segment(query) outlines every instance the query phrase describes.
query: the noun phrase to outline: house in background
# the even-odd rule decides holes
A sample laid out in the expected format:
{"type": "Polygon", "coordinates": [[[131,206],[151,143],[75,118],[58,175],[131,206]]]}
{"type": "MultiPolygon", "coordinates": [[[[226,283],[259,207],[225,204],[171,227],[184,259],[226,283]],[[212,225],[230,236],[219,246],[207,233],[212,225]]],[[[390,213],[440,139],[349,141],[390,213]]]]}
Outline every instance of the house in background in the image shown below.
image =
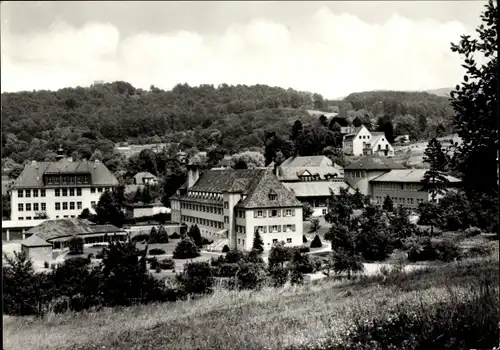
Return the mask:
{"type": "Polygon", "coordinates": [[[52,248],[52,244],[43,239],[36,235],[33,235],[28,238],[22,241],[21,242],[21,252],[25,253],[28,258],[35,262],[48,262],[53,259],[52,248]]]}
{"type": "Polygon", "coordinates": [[[170,209],[164,206],[164,204],[160,202],[155,202],[146,204],[141,202],[138,203],[134,203],[125,205],[125,213],[127,217],[132,218],[138,218],[148,216],[153,216],[159,214],[170,214],[170,209]]]}
{"type": "Polygon", "coordinates": [[[344,154],[353,156],[374,155],[390,157],[390,156],[394,156],[394,150],[391,144],[387,140],[383,132],[370,132],[363,124],[362,126],[354,128],[351,133],[345,135],[343,141],[343,148],[344,154]]]}
{"type": "MultiPolygon", "coordinates": [[[[359,188],[360,192],[365,195],[370,196],[372,203],[376,205],[382,205],[386,196],[390,196],[395,205],[411,208],[417,208],[420,203],[427,203],[431,198],[431,190],[424,188],[423,180],[427,169],[409,169],[389,158],[371,155],[367,156],[356,162],[348,166],[344,169],[346,179],[353,188],[359,188]]],[[[461,180],[451,176],[446,176],[447,182],[436,185],[444,191],[451,190],[460,186],[461,180]]],[[[443,195],[437,195],[438,200],[443,195]]]]}
{"type": "Polygon", "coordinates": [[[400,135],[396,137],[394,141],[396,145],[397,144],[406,144],[410,143],[410,139],[409,135],[400,135]]]}
{"type": "Polygon", "coordinates": [[[291,157],[282,163],[276,170],[277,177],[286,188],[291,191],[300,202],[310,204],[314,211],[312,216],[321,216],[326,214],[327,208],[327,200],[331,195],[331,191],[337,195],[340,193],[340,188],[347,188],[351,193],[355,192],[343,178],[344,170],[325,156],[309,156],[307,157],[291,157]]]}
{"type": "Polygon", "coordinates": [[[196,166],[189,166],[187,187],[171,197],[172,221],[184,223],[189,226],[197,224],[200,229],[202,235],[210,239],[218,239],[233,249],[248,250],[252,248],[254,235],[257,230],[261,234],[266,250],[270,249],[273,243],[283,240],[287,246],[296,246],[302,244],[303,225],[302,218],[302,204],[278,179],[273,173],[273,169],[267,168],[236,170],[231,169],[217,170],[207,170],[201,174],[196,166]]]}
{"type": "Polygon", "coordinates": [[[58,152],[58,162],[38,162],[34,161],[26,165],[21,173],[12,186],[11,193],[11,220],[31,220],[40,217],[44,214],[50,219],[76,217],[86,208],[90,209],[95,206],[103,192],[110,191],[119,186],[119,182],[113,173],[103,164],[99,161],[75,161],[71,158],[65,158],[61,149],[58,152]]]}
{"type": "Polygon", "coordinates": [[[135,175],[134,174],[133,181],[134,185],[157,185],[158,183],[158,178],[154,175],[149,172],[140,172],[135,175]]]}

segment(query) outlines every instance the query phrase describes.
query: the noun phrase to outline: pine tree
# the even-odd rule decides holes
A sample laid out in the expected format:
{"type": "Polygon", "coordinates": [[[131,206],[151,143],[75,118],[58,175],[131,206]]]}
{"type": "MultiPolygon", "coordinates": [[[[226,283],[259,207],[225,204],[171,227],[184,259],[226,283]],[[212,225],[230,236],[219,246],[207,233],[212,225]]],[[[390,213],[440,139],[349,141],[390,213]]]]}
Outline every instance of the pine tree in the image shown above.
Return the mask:
{"type": "Polygon", "coordinates": [[[390,196],[388,195],[387,195],[384,200],[383,205],[383,210],[389,212],[393,212],[394,208],[393,202],[390,196]]]}
{"type": "Polygon", "coordinates": [[[192,225],[188,233],[188,236],[194,241],[197,246],[201,246],[202,244],[202,240],[201,233],[197,225],[192,225]]]}
{"type": "Polygon", "coordinates": [[[161,225],[158,232],[158,243],[168,243],[169,241],[169,237],[167,232],[164,226],[162,225],[161,225]]]}
{"type": "Polygon", "coordinates": [[[352,196],[351,200],[353,207],[353,209],[362,209],[364,206],[365,197],[364,195],[360,193],[359,188],[356,188],[356,190],[354,194],[352,196]]]}
{"type": "Polygon", "coordinates": [[[158,233],[156,227],[152,227],[150,232],[149,243],[159,243],[158,240],[158,233]]]}
{"type": "Polygon", "coordinates": [[[264,249],[264,243],[262,239],[258,230],[256,230],[254,236],[253,244],[253,248],[252,249],[259,251],[263,251],[264,249]]]}
{"type": "Polygon", "coordinates": [[[443,186],[448,181],[444,174],[446,172],[450,163],[450,158],[447,151],[443,150],[441,143],[435,138],[432,138],[429,142],[424,154],[423,161],[430,164],[430,169],[425,173],[423,181],[425,190],[430,191],[432,200],[434,201],[438,193],[443,193],[443,186]]]}
{"type": "Polygon", "coordinates": [[[149,186],[147,184],[143,189],[142,191],[141,200],[144,204],[148,204],[152,202],[154,199],[152,192],[149,186]]]}
{"type": "Polygon", "coordinates": [[[315,235],[314,239],[311,242],[310,247],[313,248],[320,248],[322,247],[322,243],[321,240],[318,235],[315,235]]]}
{"type": "Polygon", "coordinates": [[[105,191],[101,196],[95,208],[96,213],[96,217],[99,224],[104,224],[109,223],[119,227],[121,227],[123,223],[124,218],[124,214],[122,211],[120,206],[113,193],[109,191],[105,191]]]}
{"type": "Polygon", "coordinates": [[[331,195],[328,199],[328,211],[325,216],[325,220],[333,225],[340,225],[342,224],[347,225],[350,220],[350,217],[353,212],[351,195],[349,194],[347,189],[341,188],[338,196],[331,191],[331,195]]]}
{"type": "Polygon", "coordinates": [[[138,187],[134,195],[133,199],[134,203],[142,202],[142,192],[141,187],[138,187]]]}

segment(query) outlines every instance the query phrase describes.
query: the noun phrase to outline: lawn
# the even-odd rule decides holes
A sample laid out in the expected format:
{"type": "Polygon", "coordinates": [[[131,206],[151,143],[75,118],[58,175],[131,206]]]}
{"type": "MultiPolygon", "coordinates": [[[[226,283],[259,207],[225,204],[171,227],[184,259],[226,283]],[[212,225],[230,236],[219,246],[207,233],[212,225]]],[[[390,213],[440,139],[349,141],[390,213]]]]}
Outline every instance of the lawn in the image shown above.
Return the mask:
{"type": "Polygon", "coordinates": [[[297,287],[287,286],[277,289],[267,288],[261,291],[229,291],[216,288],[215,294],[196,300],[110,309],[97,312],[67,313],[60,315],[49,315],[44,318],[4,316],[4,340],[6,349],[173,349],[282,349],[289,345],[304,345],[304,349],[326,338],[338,337],[351,325],[354,315],[366,319],[388,313],[394,306],[404,302],[417,308],[444,300],[450,301],[450,291],[456,291],[455,296],[461,298],[477,280],[479,276],[489,276],[492,280],[492,286],[497,286],[499,263],[497,254],[486,258],[466,260],[399,276],[392,280],[383,281],[381,277],[368,277],[355,281],[322,281],[316,284],[297,287]]]}

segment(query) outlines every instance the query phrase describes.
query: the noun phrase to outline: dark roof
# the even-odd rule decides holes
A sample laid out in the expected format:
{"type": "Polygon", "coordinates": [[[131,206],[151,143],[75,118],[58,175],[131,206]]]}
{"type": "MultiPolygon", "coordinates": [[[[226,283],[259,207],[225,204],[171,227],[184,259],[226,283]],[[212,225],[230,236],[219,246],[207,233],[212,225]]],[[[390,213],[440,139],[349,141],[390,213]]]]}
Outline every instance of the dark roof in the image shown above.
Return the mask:
{"type": "Polygon", "coordinates": [[[344,170],[382,170],[403,169],[407,168],[401,164],[394,161],[390,158],[372,155],[364,157],[358,161],[344,168],[344,170]]]}
{"type": "Polygon", "coordinates": [[[141,184],[144,178],[148,179],[153,178],[153,179],[157,179],[157,177],[151,173],[149,172],[140,172],[133,176],[133,177],[137,182],[141,181],[141,184]]]}
{"type": "Polygon", "coordinates": [[[234,170],[232,169],[216,170],[211,169],[204,172],[200,175],[200,177],[193,187],[188,190],[193,191],[197,191],[217,193],[230,192],[238,192],[247,193],[250,185],[267,171],[266,169],[244,169],[234,170]]]}
{"type": "Polygon", "coordinates": [[[52,244],[43,239],[36,235],[31,235],[31,236],[21,242],[22,247],[23,246],[30,247],[50,247],[53,245],[52,244]]]}
{"type": "Polygon", "coordinates": [[[81,161],[71,161],[67,159],[63,159],[57,162],[33,162],[25,166],[23,171],[16,180],[13,187],[16,188],[23,188],[32,187],[30,188],[44,187],[43,178],[43,174],[63,174],[86,173],[90,173],[92,185],[117,186],[119,183],[113,173],[102,163],[98,161],[89,161],[85,160],[81,161]]]}
{"type": "Polygon", "coordinates": [[[124,230],[112,225],[93,225],[90,221],[74,218],[70,218],[64,219],[49,220],[45,221],[39,225],[28,230],[27,233],[36,235],[42,239],[48,241],[53,239],[67,237],[75,235],[80,235],[102,233],[107,233],[124,232],[124,230]]]}
{"type": "Polygon", "coordinates": [[[295,195],[285,187],[271,171],[266,169],[256,181],[252,181],[248,190],[248,196],[235,206],[239,208],[264,208],[287,207],[302,207],[302,203],[296,199],[295,195]],[[271,190],[273,190],[277,196],[275,200],[270,200],[269,195],[271,190]]]}
{"type": "Polygon", "coordinates": [[[318,156],[303,156],[291,157],[285,160],[279,167],[310,167],[329,166],[333,166],[333,162],[327,157],[323,155],[318,156]]]}

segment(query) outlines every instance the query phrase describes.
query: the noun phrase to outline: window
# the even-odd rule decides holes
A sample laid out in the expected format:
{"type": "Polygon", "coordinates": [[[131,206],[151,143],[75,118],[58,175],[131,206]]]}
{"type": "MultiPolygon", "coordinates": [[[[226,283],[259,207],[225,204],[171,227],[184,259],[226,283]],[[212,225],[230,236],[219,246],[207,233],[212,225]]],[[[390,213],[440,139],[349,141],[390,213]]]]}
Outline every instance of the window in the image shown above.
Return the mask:
{"type": "Polygon", "coordinates": [[[269,217],[279,217],[280,215],[280,210],[279,210],[274,209],[270,211],[270,213],[269,217]]]}
{"type": "Polygon", "coordinates": [[[63,210],[67,210],[68,208],[68,202],[63,202],[62,205],[63,210]]]}
{"type": "Polygon", "coordinates": [[[60,210],[61,208],[60,202],[56,202],[55,205],[55,210],[60,210]]]}
{"type": "Polygon", "coordinates": [[[257,215],[258,218],[262,218],[263,216],[263,211],[262,210],[258,210],[256,215],[257,215]]]}
{"type": "Polygon", "coordinates": [[[41,203],[41,209],[42,211],[46,211],[46,203],[41,203]]]}
{"type": "Polygon", "coordinates": [[[229,223],[229,217],[228,216],[224,216],[224,223],[229,223]]]}
{"type": "Polygon", "coordinates": [[[240,239],[238,239],[238,244],[240,244],[240,239]]]}
{"type": "Polygon", "coordinates": [[[24,191],[22,190],[18,190],[18,198],[22,198],[23,197],[24,191]]]}
{"type": "Polygon", "coordinates": [[[75,194],[75,189],[73,188],[72,187],[69,191],[70,196],[74,196],[75,194]]]}
{"type": "Polygon", "coordinates": [[[322,209],[322,214],[323,216],[327,214],[327,209],[322,209]]]}
{"type": "Polygon", "coordinates": [[[28,217],[30,216],[26,217],[26,220],[32,220],[32,217],[28,217]]]}
{"type": "Polygon", "coordinates": [[[38,203],[34,203],[33,206],[33,211],[39,211],[39,204],[38,203]]]}
{"type": "Polygon", "coordinates": [[[82,208],[82,202],[77,202],[77,209],[81,210],[82,208]]]}
{"type": "Polygon", "coordinates": [[[68,218],[69,216],[68,215],[64,215],[63,218],[68,218]]]}
{"type": "Polygon", "coordinates": [[[99,187],[98,190],[99,193],[102,193],[103,192],[103,188],[101,187],[99,187]]]}
{"type": "Polygon", "coordinates": [[[22,217],[18,217],[18,220],[21,221],[25,218],[22,217]]]}
{"type": "Polygon", "coordinates": [[[55,189],[55,196],[58,197],[60,196],[60,189],[55,189]]]}
{"type": "Polygon", "coordinates": [[[25,196],[27,197],[25,198],[31,197],[31,190],[27,189],[29,190],[24,191],[26,192],[25,196]]]}
{"type": "Polygon", "coordinates": [[[95,201],[91,201],[91,207],[94,208],[95,208],[96,204],[96,202],[95,201]]]}
{"type": "Polygon", "coordinates": [[[41,189],[40,191],[40,195],[41,197],[45,197],[46,195],[46,190],[45,189],[41,189]]]}
{"type": "Polygon", "coordinates": [[[91,193],[95,193],[96,191],[97,190],[93,187],[89,190],[91,190],[91,193]]]}
{"type": "Polygon", "coordinates": [[[38,191],[39,190],[35,189],[33,191],[33,197],[38,197],[38,191]]]}
{"type": "Polygon", "coordinates": [[[229,203],[225,201],[224,204],[224,209],[228,209],[229,207],[229,203]]]}
{"type": "Polygon", "coordinates": [[[287,243],[292,243],[292,239],[291,238],[287,238],[287,243]]]}
{"type": "Polygon", "coordinates": [[[270,234],[271,232],[273,233],[280,232],[280,226],[278,225],[271,225],[270,224],[269,229],[270,234]]]}
{"type": "Polygon", "coordinates": [[[21,202],[19,205],[18,203],[18,211],[24,211],[24,206],[21,202]]]}
{"type": "Polygon", "coordinates": [[[67,189],[63,188],[65,189],[62,189],[62,196],[67,196],[68,195],[67,191],[68,193],[67,189]]]}
{"type": "Polygon", "coordinates": [[[273,193],[270,193],[269,195],[269,199],[272,201],[276,200],[277,198],[277,194],[273,193]]]}
{"type": "Polygon", "coordinates": [[[400,189],[403,190],[404,190],[404,183],[401,183],[400,185],[400,189]]]}
{"type": "Polygon", "coordinates": [[[74,210],[75,208],[75,202],[70,202],[70,210],[74,210]]]}
{"type": "Polygon", "coordinates": [[[278,239],[274,239],[272,240],[273,244],[278,243],[278,239]]]}

